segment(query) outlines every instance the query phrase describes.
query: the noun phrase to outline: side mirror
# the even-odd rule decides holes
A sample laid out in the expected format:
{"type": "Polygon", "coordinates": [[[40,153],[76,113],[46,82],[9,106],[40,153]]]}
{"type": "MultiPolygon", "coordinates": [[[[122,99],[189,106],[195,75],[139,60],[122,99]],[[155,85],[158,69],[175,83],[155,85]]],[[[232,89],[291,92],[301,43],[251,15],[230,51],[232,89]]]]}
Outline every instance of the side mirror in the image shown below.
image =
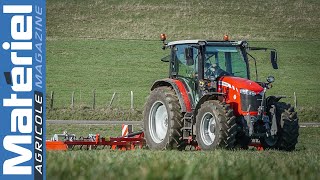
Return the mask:
{"type": "Polygon", "coordinates": [[[161,59],[162,62],[170,62],[171,58],[171,55],[168,55],[162,58],[161,59]]]}
{"type": "Polygon", "coordinates": [[[193,55],[193,49],[190,47],[186,48],[185,49],[185,57],[187,66],[190,66],[194,64],[193,55]]]}
{"type": "Polygon", "coordinates": [[[277,52],[274,50],[272,50],[270,56],[271,63],[273,68],[276,69],[278,69],[277,58],[277,52]]]}

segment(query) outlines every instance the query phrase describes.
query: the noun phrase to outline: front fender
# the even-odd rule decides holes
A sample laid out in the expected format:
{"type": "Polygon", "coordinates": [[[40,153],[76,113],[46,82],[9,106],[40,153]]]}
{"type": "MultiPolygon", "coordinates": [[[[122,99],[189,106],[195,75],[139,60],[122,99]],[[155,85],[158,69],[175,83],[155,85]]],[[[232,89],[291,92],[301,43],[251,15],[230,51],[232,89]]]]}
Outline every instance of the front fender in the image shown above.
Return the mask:
{"type": "Polygon", "coordinates": [[[212,93],[208,93],[202,96],[199,100],[197,104],[195,109],[196,111],[200,108],[201,104],[202,104],[206,101],[211,100],[217,100],[219,96],[223,96],[224,94],[225,93],[215,92],[210,92],[212,93]]]}

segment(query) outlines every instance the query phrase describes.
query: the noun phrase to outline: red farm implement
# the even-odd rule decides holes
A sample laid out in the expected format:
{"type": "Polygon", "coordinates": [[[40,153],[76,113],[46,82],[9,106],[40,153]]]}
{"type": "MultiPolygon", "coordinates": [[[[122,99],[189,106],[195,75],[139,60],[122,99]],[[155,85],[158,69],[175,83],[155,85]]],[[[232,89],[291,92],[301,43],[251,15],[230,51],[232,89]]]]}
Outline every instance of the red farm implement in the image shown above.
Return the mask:
{"type": "Polygon", "coordinates": [[[68,134],[66,131],[62,134],[55,134],[51,140],[46,140],[46,146],[47,150],[63,150],[84,149],[88,150],[100,148],[107,148],[115,150],[117,149],[122,150],[132,150],[138,148],[143,148],[145,145],[144,135],[143,131],[137,131],[139,132],[129,133],[125,136],[117,137],[102,137],[98,134],[89,134],[88,137],[82,137],[76,138],[75,134],[68,134]]]}

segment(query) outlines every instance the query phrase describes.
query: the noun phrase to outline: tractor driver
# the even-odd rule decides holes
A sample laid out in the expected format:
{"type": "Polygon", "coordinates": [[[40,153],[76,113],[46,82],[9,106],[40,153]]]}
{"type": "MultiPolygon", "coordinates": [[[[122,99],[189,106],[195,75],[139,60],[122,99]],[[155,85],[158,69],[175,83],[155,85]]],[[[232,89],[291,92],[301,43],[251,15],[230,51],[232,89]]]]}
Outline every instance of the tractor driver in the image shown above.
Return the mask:
{"type": "Polygon", "coordinates": [[[230,75],[229,73],[224,70],[219,66],[217,62],[215,63],[211,63],[208,58],[206,62],[205,61],[204,73],[205,77],[210,78],[216,79],[217,78],[221,76],[226,76],[230,75]]]}

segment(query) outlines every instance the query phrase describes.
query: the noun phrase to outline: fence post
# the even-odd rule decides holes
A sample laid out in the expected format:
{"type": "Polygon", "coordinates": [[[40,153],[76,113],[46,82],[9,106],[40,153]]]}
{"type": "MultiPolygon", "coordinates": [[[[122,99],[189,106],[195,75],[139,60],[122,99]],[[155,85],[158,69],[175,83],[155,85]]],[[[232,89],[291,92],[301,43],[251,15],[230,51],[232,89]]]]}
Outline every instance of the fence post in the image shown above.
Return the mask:
{"type": "Polygon", "coordinates": [[[95,89],[93,89],[93,104],[92,109],[95,109],[96,102],[96,98],[95,89]]]}
{"type": "Polygon", "coordinates": [[[71,102],[71,108],[74,109],[74,92],[75,94],[74,90],[72,93],[71,102]]]}
{"type": "Polygon", "coordinates": [[[112,107],[112,104],[114,100],[116,93],[117,92],[114,92],[111,99],[109,103],[109,107],[112,107]]]}
{"type": "Polygon", "coordinates": [[[131,110],[134,110],[134,102],[133,91],[131,91],[131,110]]]}
{"type": "Polygon", "coordinates": [[[297,99],[295,91],[294,93],[294,104],[295,110],[297,107],[297,99]]]}
{"type": "Polygon", "coordinates": [[[79,104],[80,104],[79,107],[82,108],[82,104],[81,95],[81,89],[80,91],[79,95],[80,93],[79,104]]]}
{"type": "Polygon", "coordinates": [[[53,109],[54,97],[54,91],[51,91],[50,100],[50,109],[53,109]]]}

